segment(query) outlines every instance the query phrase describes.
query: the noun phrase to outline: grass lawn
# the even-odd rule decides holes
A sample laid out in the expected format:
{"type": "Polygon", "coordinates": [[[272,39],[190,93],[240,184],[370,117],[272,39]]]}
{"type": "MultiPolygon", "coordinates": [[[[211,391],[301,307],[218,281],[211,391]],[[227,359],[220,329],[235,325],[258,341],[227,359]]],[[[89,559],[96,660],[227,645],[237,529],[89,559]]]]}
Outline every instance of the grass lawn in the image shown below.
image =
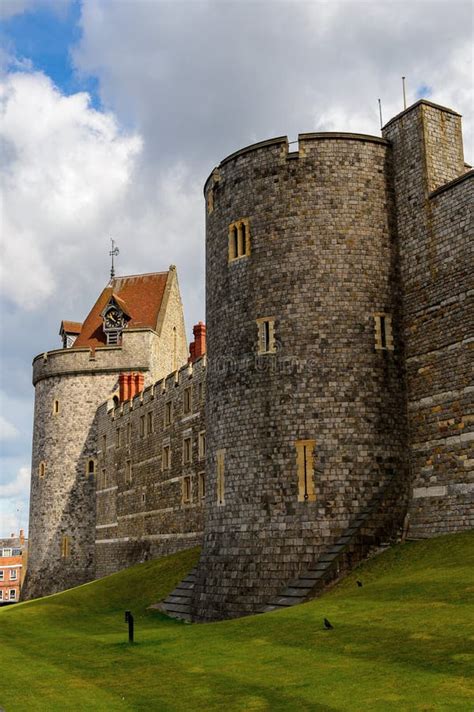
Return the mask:
{"type": "Polygon", "coordinates": [[[318,600],[280,612],[205,625],[179,623],[145,607],[166,595],[199,558],[196,550],[139,565],[115,575],[54,596],[0,609],[0,705],[8,712],[31,712],[124,710],[171,711],[294,711],[438,711],[472,712],[474,708],[474,531],[398,546],[369,561],[318,600]],[[124,611],[130,608],[135,616],[136,644],[128,645],[124,611]],[[322,618],[328,617],[335,629],[326,632],[322,618]]]}

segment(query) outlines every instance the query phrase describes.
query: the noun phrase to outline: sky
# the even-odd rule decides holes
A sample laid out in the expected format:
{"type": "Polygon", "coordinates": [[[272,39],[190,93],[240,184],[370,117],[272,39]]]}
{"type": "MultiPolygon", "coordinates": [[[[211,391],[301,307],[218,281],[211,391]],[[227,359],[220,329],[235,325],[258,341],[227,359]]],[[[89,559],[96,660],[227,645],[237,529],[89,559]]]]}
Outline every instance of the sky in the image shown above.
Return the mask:
{"type": "Polygon", "coordinates": [[[203,185],[211,170],[228,154],[251,143],[284,134],[294,141],[299,133],[315,131],[350,131],[379,135],[378,97],[381,101],[384,123],[403,108],[401,76],[406,76],[408,103],[423,97],[463,113],[465,159],[473,162],[472,84],[473,4],[456,0],[301,1],[290,0],[3,0],[0,7],[0,184],[2,199],[0,224],[0,537],[27,526],[34,391],[31,382],[31,361],[36,354],[60,347],[58,332],[61,319],[82,321],[108,280],[110,237],[119,244],[118,275],[164,270],[176,263],[190,339],[193,324],[204,318],[204,214],[203,185]]]}

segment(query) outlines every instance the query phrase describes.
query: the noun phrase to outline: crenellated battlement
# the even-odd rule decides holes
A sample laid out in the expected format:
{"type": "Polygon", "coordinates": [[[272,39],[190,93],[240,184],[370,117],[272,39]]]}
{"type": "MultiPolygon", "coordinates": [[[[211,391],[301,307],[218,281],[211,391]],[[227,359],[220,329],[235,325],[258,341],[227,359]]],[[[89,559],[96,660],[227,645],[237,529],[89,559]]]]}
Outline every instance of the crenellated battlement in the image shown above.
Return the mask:
{"type": "Polygon", "coordinates": [[[90,348],[73,348],[52,350],[38,355],[33,359],[33,385],[44,379],[59,376],[67,375],[71,376],[98,373],[114,373],[122,370],[150,371],[152,367],[152,353],[157,336],[156,332],[150,329],[130,329],[123,333],[121,346],[105,346],[94,349],[90,348]]]}

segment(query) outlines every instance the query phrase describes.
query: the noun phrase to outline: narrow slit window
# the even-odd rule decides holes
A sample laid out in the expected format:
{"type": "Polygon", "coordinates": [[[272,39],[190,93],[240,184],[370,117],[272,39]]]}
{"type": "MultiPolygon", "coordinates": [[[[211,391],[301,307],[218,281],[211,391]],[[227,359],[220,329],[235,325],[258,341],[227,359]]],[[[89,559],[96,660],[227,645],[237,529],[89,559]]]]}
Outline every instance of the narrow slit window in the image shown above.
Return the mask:
{"type": "Polygon", "coordinates": [[[106,435],[103,435],[102,438],[102,455],[104,459],[106,455],[107,445],[107,439],[106,435]]]}
{"type": "Polygon", "coordinates": [[[171,450],[169,445],[165,445],[164,447],[163,445],[162,456],[162,470],[166,470],[170,469],[171,465],[171,450]]]}
{"type": "Polygon", "coordinates": [[[95,462],[93,459],[89,459],[87,463],[87,476],[90,477],[94,477],[95,473],[95,462]]]}
{"type": "Polygon", "coordinates": [[[191,501],[191,477],[189,476],[185,476],[182,481],[182,499],[183,503],[190,503],[191,501]]]}
{"type": "Polygon", "coordinates": [[[297,462],[298,486],[298,501],[304,502],[309,501],[315,501],[316,497],[314,483],[314,454],[315,440],[301,440],[295,442],[297,462]]]}
{"type": "Polygon", "coordinates": [[[151,411],[147,413],[147,433],[148,435],[152,433],[153,431],[153,414],[151,411]]]}
{"type": "Polygon", "coordinates": [[[121,445],[121,430],[122,429],[118,428],[116,430],[116,448],[119,448],[121,445]]]}
{"type": "Polygon", "coordinates": [[[105,489],[107,486],[107,474],[105,469],[102,469],[101,483],[101,487],[105,489]]]}
{"type": "Polygon", "coordinates": [[[169,426],[172,422],[173,415],[172,402],[173,401],[167,401],[165,405],[165,415],[164,422],[165,426],[169,426]]]}
{"type": "Polygon", "coordinates": [[[46,473],[46,464],[43,460],[39,465],[38,472],[40,478],[44,478],[44,477],[46,473]]]}
{"type": "Polygon", "coordinates": [[[183,414],[187,414],[191,413],[192,407],[192,398],[191,387],[189,387],[184,389],[183,396],[183,414]]]}
{"type": "Polygon", "coordinates": [[[140,418],[140,437],[144,437],[145,433],[145,415],[142,415],[140,418]]]}
{"type": "Polygon", "coordinates": [[[66,535],[65,534],[62,538],[61,545],[61,556],[64,560],[65,559],[69,558],[70,554],[70,537],[66,535]]]}
{"type": "Polygon", "coordinates": [[[53,412],[56,416],[59,412],[59,400],[55,399],[53,405],[53,412]]]}
{"type": "Polygon", "coordinates": [[[225,504],[225,449],[221,449],[216,452],[217,476],[217,503],[220,507],[225,504]]]}
{"type": "Polygon", "coordinates": [[[198,474],[198,480],[199,496],[200,500],[205,500],[206,488],[205,473],[203,472],[198,474]]]}
{"type": "Polygon", "coordinates": [[[384,313],[379,313],[374,315],[375,339],[375,349],[378,350],[392,351],[394,349],[393,342],[391,315],[384,313]]]}
{"type": "Polygon", "coordinates": [[[125,474],[126,482],[130,484],[132,481],[132,465],[130,460],[126,460],[125,474]]]}
{"type": "Polygon", "coordinates": [[[132,427],[131,423],[128,423],[127,426],[126,436],[127,438],[127,444],[131,445],[132,427]]]}
{"type": "Polygon", "coordinates": [[[188,437],[183,439],[183,464],[187,464],[191,463],[192,457],[192,442],[191,437],[188,437]]]}
{"type": "Polygon", "coordinates": [[[258,334],[258,354],[274,353],[276,349],[275,347],[274,326],[274,318],[263,318],[257,320],[258,334]]]}
{"type": "Polygon", "coordinates": [[[198,439],[198,456],[200,460],[201,460],[205,459],[206,455],[206,435],[205,431],[201,431],[199,434],[198,439]]]}

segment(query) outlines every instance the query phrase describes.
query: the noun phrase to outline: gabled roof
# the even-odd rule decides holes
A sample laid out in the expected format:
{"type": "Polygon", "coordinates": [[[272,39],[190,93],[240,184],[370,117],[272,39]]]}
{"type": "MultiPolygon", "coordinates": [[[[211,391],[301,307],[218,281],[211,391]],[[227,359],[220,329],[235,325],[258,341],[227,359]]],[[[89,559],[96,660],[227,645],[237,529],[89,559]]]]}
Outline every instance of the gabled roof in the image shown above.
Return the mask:
{"type": "Polygon", "coordinates": [[[64,333],[71,334],[80,334],[82,327],[82,323],[73,321],[63,320],[60,327],[60,336],[64,333]]]}
{"type": "Polygon", "coordinates": [[[100,347],[106,345],[106,337],[103,331],[103,322],[101,314],[112,297],[119,301],[124,310],[130,317],[127,328],[147,328],[156,329],[157,323],[169,272],[164,272],[135,275],[113,278],[102,292],[83,324],[82,329],[74,344],[74,348],[100,347]]]}

